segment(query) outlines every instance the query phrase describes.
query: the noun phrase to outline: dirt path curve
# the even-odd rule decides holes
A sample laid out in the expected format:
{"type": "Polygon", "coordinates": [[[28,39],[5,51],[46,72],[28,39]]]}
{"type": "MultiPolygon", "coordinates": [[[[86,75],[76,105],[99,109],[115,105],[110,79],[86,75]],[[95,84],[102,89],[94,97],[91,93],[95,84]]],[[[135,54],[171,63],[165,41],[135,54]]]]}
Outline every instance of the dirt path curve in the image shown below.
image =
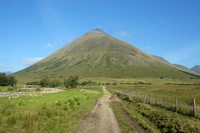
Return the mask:
{"type": "Polygon", "coordinates": [[[81,124],[77,132],[78,133],[120,133],[121,131],[119,127],[118,123],[111,107],[110,106],[110,102],[111,102],[110,98],[111,94],[107,91],[105,86],[102,87],[102,88],[104,92],[104,95],[99,99],[97,103],[93,108],[91,112],[88,117],[85,118],[81,124]]]}

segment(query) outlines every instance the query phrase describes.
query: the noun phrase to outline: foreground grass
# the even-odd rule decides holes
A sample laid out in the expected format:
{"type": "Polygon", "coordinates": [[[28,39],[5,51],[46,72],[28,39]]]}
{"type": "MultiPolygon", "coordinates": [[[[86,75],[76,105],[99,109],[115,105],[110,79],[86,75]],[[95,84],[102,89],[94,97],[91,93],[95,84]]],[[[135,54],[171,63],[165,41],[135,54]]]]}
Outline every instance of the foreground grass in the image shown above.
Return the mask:
{"type": "Polygon", "coordinates": [[[96,101],[102,94],[101,87],[91,87],[89,89],[100,93],[81,92],[78,90],[71,90],[63,92],[56,93],[50,94],[45,94],[38,96],[21,96],[18,98],[10,99],[7,97],[0,97],[0,133],[9,132],[18,132],[22,133],[33,132],[37,132],[41,133],[46,132],[74,132],[83,118],[85,117],[96,102],[96,101]]]}
{"type": "Polygon", "coordinates": [[[112,108],[113,106],[114,111],[119,122],[123,132],[138,132],[137,125],[135,128],[134,123],[140,126],[148,132],[181,132],[185,133],[190,132],[197,133],[195,132],[200,132],[200,122],[199,118],[200,114],[200,79],[136,79],[126,79],[110,80],[111,84],[107,88],[112,92],[114,96],[118,96],[125,102],[117,103],[113,103],[112,108]],[[192,106],[194,97],[196,100],[196,118],[193,117],[192,106]],[[175,105],[175,98],[179,99],[178,100],[177,104],[178,106],[178,110],[176,114],[175,105]],[[115,85],[111,83],[116,83],[115,85]],[[146,104],[151,103],[152,104],[146,104]]]}
{"type": "Polygon", "coordinates": [[[120,102],[116,103],[113,103],[112,106],[114,112],[121,128],[122,132],[127,133],[138,132],[142,132],[138,127],[142,128],[144,131],[145,132],[157,133],[161,132],[157,129],[157,127],[152,124],[150,120],[146,118],[136,111],[135,107],[131,104],[126,102],[120,102]],[[128,117],[130,118],[125,118],[128,117]]]}
{"type": "Polygon", "coordinates": [[[176,111],[176,104],[175,99],[177,99],[177,103],[178,111],[179,113],[191,116],[193,116],[193,100],[195,97],[196,103],[196,117],[200,119],[200,79],[131,79],[124,80],[126,79],[120,81],[119,79],[116,85],[109,85],[107,88],[120,91],[129,95],[130,95],[134,96],[147,103],[150,103],[159,106],[163,107],[163,108],[171,110],[176,111]]]}
{"type": "Polygon", "coordinates": [[[126,112],[132,121],[138,125],[145,129],[145,132],[160,133],[158,132],[167,133],[165,132],[173,133],[178,132],[185,133],[192,132],[190,133],[195,133],[200,132],[200,120],[195,118],[193,118],[179,114],[170,111],[154,106],[143,103],[141,103],[136,99],[132,99],[132,101],[131,102],[127,102],[113,103],[112,106],[118,120],[120,124],[120,126],[123,132],[138,132],[138,130],[136,126],[134,126],[133,122],[127,121],[123,112],[126,112]]]}

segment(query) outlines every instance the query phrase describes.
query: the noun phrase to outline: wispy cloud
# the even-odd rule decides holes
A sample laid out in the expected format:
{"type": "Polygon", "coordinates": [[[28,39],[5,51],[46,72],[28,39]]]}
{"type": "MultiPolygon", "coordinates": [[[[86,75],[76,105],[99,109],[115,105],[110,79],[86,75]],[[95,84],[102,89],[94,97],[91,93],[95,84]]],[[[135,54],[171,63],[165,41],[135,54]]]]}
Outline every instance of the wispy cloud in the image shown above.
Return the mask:
{"type": "Polygon", "coordinates": [[[50,43],[46,43],[48,44],[44,45],[45,50],[46,49],[50,49],[54,47],[54,45],[50,43]]]}
{"type": "Polygon", "coordinates": [[[145,47],[145,49],[152,49],[152,47],[148,45],[147,45],[143,47],[145,47]]]}
{"type": "Polygon", "coordinates": [[[10,68],[10,67],[3,64],[0,64],[0,72],[4,72],[9,70],[10,68]]]}
{"type": "Polygon", "coordinates": [[[189,63],[195,61],[200,62],[199,55],[200,57],[200,41],[195,41],[197,42],[192,42],[187,45],[188,46],[183,47],[180,49],[167,53],[164,57],[165,58],[171,62],[172,63],[181,63],[179,62],[183,63],[182,62],[189,65],[189,63]]]}
{"type": "Polygon", "coordinates": [[[9,68],[9,67],[2,64],[0,64],[0,67],[3,68],[9,68]]]}
{"type": "Polygon", "coordinates": [[[130,36],[130,34],[129,33],[125,31],[122,31],[118,33],[119,36],[124,37],[130,36]]]}
{"type": "Polygon", "coordinates": [[[35,58],[25,58],[20,62],[23,64],[29,66],[45,58],[40,57],[37,57],[35,58]]]}

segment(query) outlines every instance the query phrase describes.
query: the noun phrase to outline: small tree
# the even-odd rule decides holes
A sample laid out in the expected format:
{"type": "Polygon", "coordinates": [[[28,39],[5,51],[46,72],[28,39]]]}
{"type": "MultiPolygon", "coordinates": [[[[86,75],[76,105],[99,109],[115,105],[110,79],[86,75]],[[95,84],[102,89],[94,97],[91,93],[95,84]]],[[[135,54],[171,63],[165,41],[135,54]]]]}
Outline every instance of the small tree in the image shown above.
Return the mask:
{"type": "Polygon", "coordinates": [[[12,76],[9,76],[7,77],[8,81],[8,85],[11,85],[13,87],[15,84],[16,86],[17,81],[15,77],[11,75],[12,76]]]}
{"type": "Polygon", "coordinates": [[[50,82],[50,79],[47,77],[45,78],[40,81],[40,85],[43,87],[45,87],[49,86],[50,82]]]}
{"type": "Polygon", "coordinates": [[[7,86],[8,85],[8,81],[7,77],[5,73],[0,73],[0,86],[7,86]]]}
{"type": "Polygon", "coordinates": [[[54,79],[50,81],[50,86],[53,87],[58,87],[61,83],[58,79],[54,79]]]}
{"type": "Polygon", "coordinates": [[[64,80],[64,86],[67,88],[76,88],[76,87],[78,84],[79,77],[77,76],[70,76],[69,78],[64,80]]]}

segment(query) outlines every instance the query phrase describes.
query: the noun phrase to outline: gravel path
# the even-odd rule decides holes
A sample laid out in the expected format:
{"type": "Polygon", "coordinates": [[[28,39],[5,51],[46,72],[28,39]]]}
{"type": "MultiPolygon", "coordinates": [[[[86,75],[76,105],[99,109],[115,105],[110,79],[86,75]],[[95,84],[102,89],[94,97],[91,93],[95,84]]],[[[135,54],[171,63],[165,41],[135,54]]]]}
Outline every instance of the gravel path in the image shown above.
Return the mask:
{"type": "Polygon", "coordinates": [[[80,125],[78,130],[77,133],[120,133],[121,131],[119,127],[118,123],[111,107],[110,106],[110,102],[111,102],[110,98],[111,94],[107,91],[105,86],[102,87],[102,88],[104,92],[104,95],[99,99],[97,103],[93,108],[88,116],[84,119],[80,125]]]}

